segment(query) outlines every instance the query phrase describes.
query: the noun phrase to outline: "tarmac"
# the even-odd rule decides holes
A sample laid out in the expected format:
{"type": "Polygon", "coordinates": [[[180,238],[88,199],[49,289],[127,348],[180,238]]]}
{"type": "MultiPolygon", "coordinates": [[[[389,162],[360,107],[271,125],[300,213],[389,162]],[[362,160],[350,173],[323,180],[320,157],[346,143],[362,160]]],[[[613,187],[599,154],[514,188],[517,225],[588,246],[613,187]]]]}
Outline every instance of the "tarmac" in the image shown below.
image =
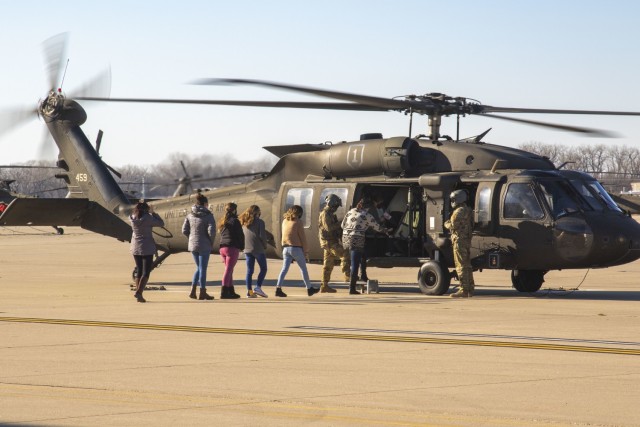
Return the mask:
{"type": "MultiPolygon", "coordinates": [[[[604,269],[550,272],[541,291],[531,294],[514,291],[507,270],[476,273],[476,295],[469,299],[425,296],[416,288],[416,269],[369,269],[369,276],[380,281],[378,294],[349,295],[346,283],[333,282],[339,293],[307,296],[297,266],[291,266],[285,287],[289,298],[274,298],[274,285],[282,262],[271,259],[264,287],[269,298],[245,299],[244,262],[239,260],[234,276],[236,291],[244,297],[237,300],[219,300],[222,264],[217,254],[210,257],[208,289],[215,301],[195,301],[188,298],[194,267],[189,253],[170,256],[151,276],[146,304],[136,303],[130,287],[133,262],[126,243],[75,228],[66,228],[64,236],[47,227],[0,227],[0,425],[9,426],[425,426],[640,426],[640,262],[604,269]]],[[[309,274],[318,287],[322,266],[311,265],[309,274]]],[[[341,277],[336,267],[333,278],[341,277]]]]}

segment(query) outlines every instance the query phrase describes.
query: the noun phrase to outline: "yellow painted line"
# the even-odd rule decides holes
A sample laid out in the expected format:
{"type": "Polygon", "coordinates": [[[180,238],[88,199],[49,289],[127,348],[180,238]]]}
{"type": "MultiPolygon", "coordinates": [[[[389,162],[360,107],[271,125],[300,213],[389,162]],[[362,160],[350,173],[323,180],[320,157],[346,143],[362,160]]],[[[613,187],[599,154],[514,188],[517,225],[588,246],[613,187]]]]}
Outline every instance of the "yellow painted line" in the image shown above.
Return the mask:
{"type": "Polygon", "coordinates": [[[321,332],[287,331],[248,329],[240,329],[171,325],[97,321],[60,319],[9,317],[0,317],[0,321],[5,322],[48,324],[131,329],[219,334],[254,335],[311,338],[337,339],[369,341],[460,345],[546,350],[607,354],[629,355],[640,356],[640,349],[633,349],[618,347],[607,347],[553,344],[466,339],[417,337],[386,335],[356,334],[321,332]]]}

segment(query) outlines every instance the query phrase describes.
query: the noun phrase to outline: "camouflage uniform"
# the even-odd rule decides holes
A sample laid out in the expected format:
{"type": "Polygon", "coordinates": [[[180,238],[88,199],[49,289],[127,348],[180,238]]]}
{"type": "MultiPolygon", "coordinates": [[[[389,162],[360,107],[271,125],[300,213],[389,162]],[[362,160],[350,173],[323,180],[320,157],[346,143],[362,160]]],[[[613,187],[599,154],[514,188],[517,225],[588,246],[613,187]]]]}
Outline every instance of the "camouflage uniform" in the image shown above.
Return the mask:
{"type": "Polygon", "coordinates": [[[335,213],[329,206],[325,206],[319,217],[318,225],[320,246],[324,249],[322,287],[328,286],[330,279],[331,273],[337,260],[341,261],[341,269],[344,275],[345,282],[349,282],[350,268],[350,259],[346,250],[342,246],[340,242],[342,235],[342,229],[335,213]]]}
{"type": "Polygon", "coordinates": [[[453,254],[456,270],[462,289],[471,295],[474,290],[473,270],[471,264],[470,251],[471,247],[472,227],[473,222],[472,211],[466,204],[462,204],[455,207],[450,219],[445,222],[445,228],[450,229],[453,249],[453,254]]]}

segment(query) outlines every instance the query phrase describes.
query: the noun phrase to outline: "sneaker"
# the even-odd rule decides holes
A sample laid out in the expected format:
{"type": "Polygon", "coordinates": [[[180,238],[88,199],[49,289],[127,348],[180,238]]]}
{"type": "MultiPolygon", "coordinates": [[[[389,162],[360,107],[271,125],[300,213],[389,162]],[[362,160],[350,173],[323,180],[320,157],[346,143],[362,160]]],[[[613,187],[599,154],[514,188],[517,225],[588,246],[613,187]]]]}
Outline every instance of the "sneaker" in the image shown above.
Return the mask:
{"type": "Polygon", "coordinates": [[[137,302],[141,303],[145,303],[146,301],[141,294],[137,293],[135,293],[134,296],[136,298],[137,302]]]}
{"type": "Polygon", "coordinates": [[[247,293],[247,298],[257,298],[257,297],[256,293],[252,290],[249,290],[247,293]]]}
{"type": "Polygon", "coordinates": [[[262,297],[267,298],[268,296],[260,287],[256,287],[254,290],[254,294],[259,296],[262,297]]]}
{"type": "Polygon", "coordinates": [[[279,286],[278,288],[276,288],[275,296],[278,297],[287,297],[287,296],[282,290],[279,286]]]}
{"type": "Polygon", "coordinates": [[[311,296],[319,292],[319,290],[318,288],[310,287],[311,288],[307,288],[308,297],[309,296],[311,296]]]}

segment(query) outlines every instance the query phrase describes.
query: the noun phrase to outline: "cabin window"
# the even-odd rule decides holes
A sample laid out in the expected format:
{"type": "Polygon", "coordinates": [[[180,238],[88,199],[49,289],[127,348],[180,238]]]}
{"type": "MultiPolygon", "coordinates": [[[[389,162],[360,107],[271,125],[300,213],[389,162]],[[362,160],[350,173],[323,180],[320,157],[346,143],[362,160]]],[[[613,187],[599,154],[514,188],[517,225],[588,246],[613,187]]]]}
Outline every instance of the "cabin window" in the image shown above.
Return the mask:
{"type": "Polygon", "coordinates": [[[480,224],[485,225],[489,223],[491,219],[491,214],[490,210],[491,202],[491,188],[485,187],[480,190],[478,196],[478,200],[477,207],[478,211],[477,222],[480,224]]]}
{"type": "Polygon", "coordinates": [[[346,209],[348,205],[347,201],[348,193],[348,188],[326,188],[322,190],[319,200],[319,211],[322,211],[326,205],[325,199],[329,194],[334,194],[340,198],[342,202],[342,206],[338,208],[336,212],[336,216],[341,220],[345,215],[346,209]]]}
{"type": "Polygon", "coordinates": [[[300,205],[303,209],[303,215],[302,220],[305,228],[309,228],[312,224],[311,211],[313,196],[313,188],[290,188],[287,193],[285,208],[285,211],[294,205],[300,205]]]}
{"type": "Polygon", "coordinates": [[[527,183],[513,183],[508,186],[504,201],[503,212],[503,218],[520,219],[542,219],[544,216],[544,212],[535,195],[531,186],[527,183]]]}

